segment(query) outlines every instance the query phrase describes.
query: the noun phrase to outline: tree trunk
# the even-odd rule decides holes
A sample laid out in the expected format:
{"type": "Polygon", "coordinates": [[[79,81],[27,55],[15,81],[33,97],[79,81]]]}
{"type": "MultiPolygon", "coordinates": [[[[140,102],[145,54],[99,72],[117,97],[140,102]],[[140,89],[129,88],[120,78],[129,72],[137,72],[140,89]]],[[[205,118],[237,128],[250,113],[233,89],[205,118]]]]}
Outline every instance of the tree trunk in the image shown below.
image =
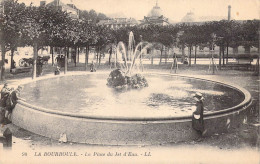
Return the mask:
{"type": "Polygon", "coordinates": [[[115,62],[114,65],[115,63],[115,68],[117,68],[117,51],[115,51],[115,62]]]}
{"type": "Polygon", "coordinates": [[[192,44],[189,48],[189,66],[191,66],[191,56],[192,44]]]}
{"type": "Polygon", "coordinates": [[[86,46],[85,60],[85,71],[87,71],[88,60],[89,54],[89,45],[86,46]]]}
{"type": "Polygon", "coordinates": [[[54,66],[54,56],[53,47],[51,45],[51,49],[50,49],[52,57],[52,66],[54,66]]]}
{"type": "Polygon", "coordinates": [[[76,54],[78,54],[77,58],[78,56],[77,63],[79,63],[79,57],[80,51],[80,47],[78,47],[78,53],[76,54]]]}
{"type": "Polygon", "coordinates": [[[101,63],[101,55],[102,57],[101,52],[100,48],[101,50],[100,46],[98,49],[99,53],[99,66],[101,63]]]}
{"type": "Polygon", "coordinates": [[[77,46],[75,46],[74,51],[75,51],[73,55],[72,54],[73,58],[73,59],[75,67],[76,67],[77,60],[76,62],[77,58],[77,46]]]}
{"type": "Polygon", "coordinates": [[[196,64],[196,60],[197,56],[196,57],[197,53],[197,46],[195,46],[195,58],[194,56],[195,60],[194,58],[194,64],[196,64]]]}
{"type": "Polygon", "coordinates": [[[227,51],[226,60],[226,64],[228,64],[228,54],[229,56],[228,52],[229,46],[229,42],[227,42],[227,51]]]}
{"type": "Polygon", "coordinates": [[[2,81],[5,80],[5,61],[4,63],[5,59],[5,55],[6,51],[5,47],[5,43],[2,43],[1,46],[1,50],[2,54],[1,52],[2,58],[2,63],[0,63],[1,65],[1,79],[2,81]]]}
{"type": "Polygon", "coordinates": [[[163,44],[161,48],[161,53],[159,65],[161,65],[163,52],[163,44]]]}
{"type": "Polygon", "coordinates": [[[33,70],[32,75],[32,79],[35,79],[36,77],[37,67],[37,63],[38,51],[38,47],[37,42],[34,41],[33,46],[33,53],[34,51],[33,60],[33,68],[32,72],[33,70]]]}
{"type": "Polygon", "coordinates": [[[220,44],[219,49],[219,68],[221,71],[221,54],[222,48],[220,44]]]}
{"type": "Polygon", "coordinates": [[[182,50],[182,64],[184,62],[185,58],[185,51],[184,46],[183,44],[181,48],[182,50]]]}
{"type": "Polygon", "coordinates": [[[13,47],[11,50],[11,64],[10,71],[11,73],[12,69],[16,68],[15,67],[13,57],[14,57],[14,53],[15,49],[13,47]]]}
{"type": "Polygon", "coordinates": [[[99,53],[99,65],[101,65],[101,61],[102,55],[103,54],[99,53]]]}
{"type": "Polygon", "coordinates": [[[168,47],[165,47],[165,65],[167,62],[167,53],[166,48],[168,47]]]}
{"type": "Polygon", "coordinates": [[[64,62],[65,65],[64,70],[64,74],[68,73],[67,72],[68,62],[69,51],[69,47],[67,47],[67,54],[65,54],[65,62],[64,60],[65,64],[64,62]]]}
{"type": "Polygon", "coordinates": [[[112,47],[110,51],[109,49],[109,67],[111,65],[111,61],[112,51],[112,47]]]}
{"type": "Polygon", "coordinates": [[[98,63],[99,51],[99,45],[96,50],[96,63],[98,63]]]}
{"type": "Polygon", "coordinates": [[[256,68],[255,71],[255,75],[259,75],[259,55],[257,58],[256,68]]]}
{"type": "Polygon", "coordinates": [[[224,67],[225,63],[225,55],[224,50],[225,52],[225,47],[223,43],[222,48],[222,62],[223,60],[222,64],[224,67]]]}

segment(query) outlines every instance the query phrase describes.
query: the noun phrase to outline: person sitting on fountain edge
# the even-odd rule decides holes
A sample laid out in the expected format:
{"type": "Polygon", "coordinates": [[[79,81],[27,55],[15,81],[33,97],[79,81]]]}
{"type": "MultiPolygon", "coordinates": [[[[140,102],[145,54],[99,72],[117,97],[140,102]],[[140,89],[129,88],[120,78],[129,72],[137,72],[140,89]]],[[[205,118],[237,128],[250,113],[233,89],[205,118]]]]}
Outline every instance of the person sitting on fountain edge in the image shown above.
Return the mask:
{"type": "Polygon", "coordinates": [[[1,124],[5,124],[7,120],[5,116],[6,116],[6,111],[7,113],[6,107],[7,109],[7,102],[8,98],[13,90],[12,86],[11,88],[10,88],[8,83],[5,83],[1,91],[0,107],[0,122],[1,124]]]}
{"type": "Polygon", "coordinates": [[[202,136],[204,135],[206,131],[204,129],[204,117],[203,119],[204,115],[203,113],[204,111],[204,105],[203,103],[204,99],[201,93],[198,92],[193,96],[196,102],[196,110],[193,112],[192,117],[192,126],[194,130],[195,130],[202,136]]]}
{"type": "Polygon", "coordinates": [[[17,100],[22,98],[19,97],[19,96],[22,89],[22,87],[20,86],[18,86],[17,89],[11,91],[6,101],[6,111],[5,116],[10,122],[11,120],[11,116],[12,112],[15,107],[17,103],[17,100]]]}
{"type": "Polygon", "coordinates": [[[7,83],[5,83],[1,91],[1,101],[0,106],[2,107],[6,107],[6,104],[5,104],[8,97],[10,93],[13,89],[14,88],[9,88],[9,84],[7,83]]]}

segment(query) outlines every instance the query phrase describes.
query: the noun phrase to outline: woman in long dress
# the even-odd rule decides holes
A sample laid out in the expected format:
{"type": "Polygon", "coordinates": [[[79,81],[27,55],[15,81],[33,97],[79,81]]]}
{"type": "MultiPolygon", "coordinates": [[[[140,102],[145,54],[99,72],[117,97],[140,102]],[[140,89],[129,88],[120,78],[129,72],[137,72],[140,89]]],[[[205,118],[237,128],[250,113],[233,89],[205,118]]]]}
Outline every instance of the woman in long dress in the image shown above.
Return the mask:
{"type": "Polygon", "coordinates": [[[204,99],[201,93],[196,93],[194,97],[194,98],[196,101],[196,109],[193,113],[192,118],[192,125],[193,129],[195,129],[198,133],[199,131],[200,135],[203,135],[204,129],[204,117],[203,119],[204,115],[203,116],[204,109],[204,105],[203,103],[204,99]]]}

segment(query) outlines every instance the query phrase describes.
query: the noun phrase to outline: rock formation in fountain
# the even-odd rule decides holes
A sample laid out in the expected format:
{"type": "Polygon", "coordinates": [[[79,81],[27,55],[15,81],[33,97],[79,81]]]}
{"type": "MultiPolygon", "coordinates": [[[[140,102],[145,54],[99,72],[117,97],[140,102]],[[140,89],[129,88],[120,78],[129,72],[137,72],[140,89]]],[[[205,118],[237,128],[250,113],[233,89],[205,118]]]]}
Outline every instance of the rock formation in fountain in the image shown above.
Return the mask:
{"type": "Polygon", "coordinates": [[[116,69],[111,72],[107,80],[107,85],[114,88],[119,89],[137,89],[145,87],[148,87],[148,84],[146,79],[143,75],[139,74],[136,74],[132,76],[131,77],[126,75],[121,69],[116,69]]]}

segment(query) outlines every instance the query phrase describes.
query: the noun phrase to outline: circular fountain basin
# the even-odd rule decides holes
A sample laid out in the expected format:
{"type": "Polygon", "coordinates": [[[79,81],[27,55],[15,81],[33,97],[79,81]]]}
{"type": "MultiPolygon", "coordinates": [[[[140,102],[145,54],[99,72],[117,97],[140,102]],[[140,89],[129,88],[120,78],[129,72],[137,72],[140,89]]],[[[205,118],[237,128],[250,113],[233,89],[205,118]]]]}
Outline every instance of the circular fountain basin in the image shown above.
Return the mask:
{"type": "Polygon", "coordinates": [[[117,90],[106,86],[106,79],[110,73],[80,73],[72,75],[61,76],[43,79],[24,84],[24,90],[20,96],[27,101],[19,101],[13,112],[13,123],[31,132],[58,140],[63,133],[69,141],[74,142],[93,144],[124,145],[128,144],[132,145],[137,144],[158,144],[191,140],[197,138],[198,134],[192,129],[191,122],[191,116],[195,106],[195,102],[191,96],[196,92],[201,92],[205,99],[205,127],[207,130],[207,135],[211,135],[215,133],[227,132],[239,126],[246,118],[246,114],[251,104],[251,97],[248,91],[240,87],[206,79],[200,79],[188,76],[180,76],[168,74],[156,73],[145,73],[145,76],[148,81],[149,87],[138,90],[117,90]]]}

